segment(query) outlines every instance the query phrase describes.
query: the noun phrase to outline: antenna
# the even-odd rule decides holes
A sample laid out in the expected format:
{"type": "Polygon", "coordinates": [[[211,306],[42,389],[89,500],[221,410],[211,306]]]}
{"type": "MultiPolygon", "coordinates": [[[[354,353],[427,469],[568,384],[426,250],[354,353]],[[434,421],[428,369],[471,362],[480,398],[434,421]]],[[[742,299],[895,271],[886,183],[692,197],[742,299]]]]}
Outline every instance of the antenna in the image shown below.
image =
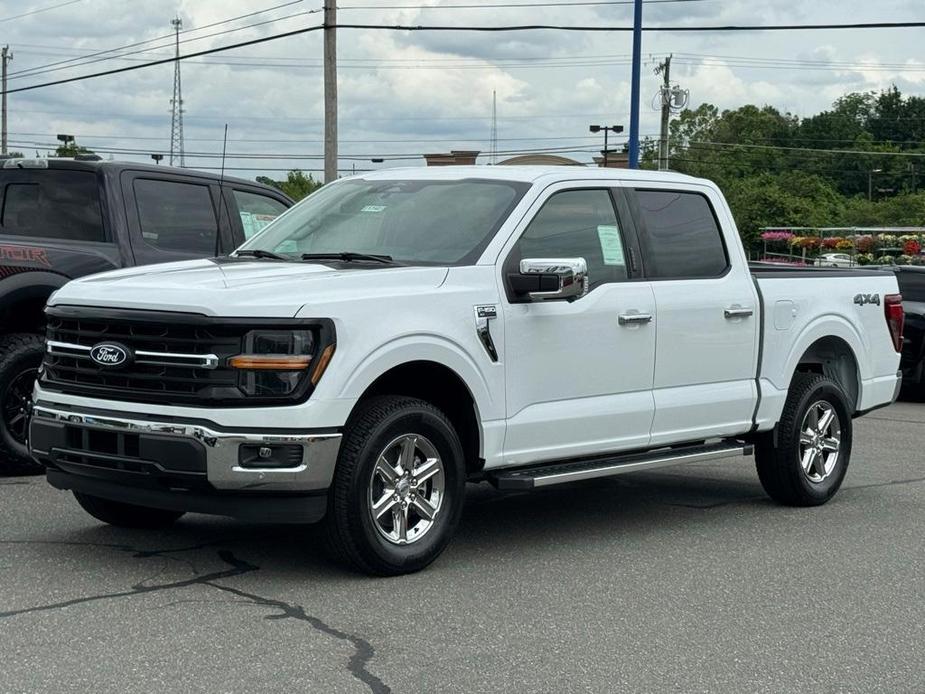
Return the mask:
{"type": "Polygon", "coordinates": [[[490,148],[490,161],[492,165],[497,165],[498,141],[497,112],[497,93],[493,89],[492,120],[490,148]]]}
{"type": "Polygon", "coordinates": [[[181,74],[179,36],[182,26],[182,20],[177,17],[170,21],[175,30],[176,43],[175,56],[175,66],[173,90],[173,96],[171,100],[172,113],[171,122],[171,138],[169,162],[172,167],[175,163],[178,158],[180,167],[185,167],[183,126],[183,104],[181,84],[181,74]]]}
{"type": "Polygon", "coordinates": [[[216,237],[216,248],[215,252],[216,256],[220,254],[220,240],[222,236],[221,230],[223,214],[230,218],[227,203],[225,199],[224,180],[228,127],[227,122],[224,126],[224,130],[220,177],[219,185],[220,203],[220,208],[217,223],[218,225],[216,237]]]}
{"type": "Polygon", "coordinates": [[[225,167],[226,155],[227,139],[228,131],[228,126],[227,122],[224,126],[223,146],[221,163],[220,186],[223,186],[224,180],[225,167]]]}

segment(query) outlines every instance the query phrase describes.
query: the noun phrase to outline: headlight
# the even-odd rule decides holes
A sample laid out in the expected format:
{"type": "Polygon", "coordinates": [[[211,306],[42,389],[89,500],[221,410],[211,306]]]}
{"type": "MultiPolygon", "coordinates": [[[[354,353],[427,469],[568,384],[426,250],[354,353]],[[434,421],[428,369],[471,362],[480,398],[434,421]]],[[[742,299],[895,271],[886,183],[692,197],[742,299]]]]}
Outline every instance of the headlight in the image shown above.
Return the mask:
{"type": "Polygon", "coordinates": [[[290,395],[310,381],[316,384],[333,353],[333,343],[326,345],[320,355],[315,354],[319,343],[316,332],[310,329],[300,330],[268,330],[252,330],[245,336],[243,353],[227,360],[230,367],[240,370],[239,386],[246,395],[260,397],[276,397],[290,395]]]}

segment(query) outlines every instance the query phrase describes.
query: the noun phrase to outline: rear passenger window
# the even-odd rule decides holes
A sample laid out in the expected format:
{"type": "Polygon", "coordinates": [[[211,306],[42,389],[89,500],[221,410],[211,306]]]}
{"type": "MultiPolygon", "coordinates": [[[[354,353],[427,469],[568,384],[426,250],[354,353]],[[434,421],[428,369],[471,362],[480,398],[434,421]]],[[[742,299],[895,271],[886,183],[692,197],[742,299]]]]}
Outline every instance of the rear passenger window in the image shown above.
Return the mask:
{"type": "Polygon", "coordinates": [[[133,183],[142,235],[146,243],[161,250],[206,256],[215,255],[217,243],[217,223],[210,188],[206,185],[151,179],[138,179],[133,183]]]}
{"type": "Polygon", "coordinates": [[[527,227],[513,252],[515,262],[531,258],[583,258],[587,261],[591,288],[604,283],[627,279],[626,255],[620,228],[609,191],[601,189],[584,189],[559,192],[551,196],[527,227]]]}
{"type": "MultiPolygon", "coordinates": [[[[0,225],[4,234],[88,242],[101,242],[106,241],[102,221],[99,190],[96,176],[92,172],[40,170],[33,177],[18,171],[13,174],[19,178],[27,177],[33,180],[11,181],[2,186],[3,199],[0,225]]],[[[0,185],[6,179],[11,176],[0,176],[0,185]]]]}
{"type": "Polygon", "coordinates": [[[636,196],[639,208],[641,225],[640,244],[648,277],[655,279],[704,278],[721,276],[728,267],[728,260],[720,229],[710,204],[704,196],[697,193],[659,190],[636,190],[636,196]]]}

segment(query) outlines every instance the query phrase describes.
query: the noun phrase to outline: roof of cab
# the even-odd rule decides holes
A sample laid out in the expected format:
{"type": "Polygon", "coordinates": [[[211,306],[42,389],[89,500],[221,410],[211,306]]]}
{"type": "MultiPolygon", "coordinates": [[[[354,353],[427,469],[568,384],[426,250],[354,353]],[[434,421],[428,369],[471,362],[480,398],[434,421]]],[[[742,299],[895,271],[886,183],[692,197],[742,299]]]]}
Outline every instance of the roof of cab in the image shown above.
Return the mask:
{"type": "MultiPolygon", "coordinates": [[[[20,159],[3,159],[0,164],[4,168],[17,168],[16,163],[22,161],[22,168],[33,170],[51,169],[56,170],[73,170],[96,171],[103,170],[116,174],[124,170],[141,171],[162,174],[175,174],[200,177],[216,181],[222,179],[226,182],[260,188],[268,188],[264,184],[251,180],[228,176],[222,177],[218,172],[202,171],[192,168],[181,168],[162,165],[154,165],[132,161],[77,159],[65,157],[50,157],[37,160],[28,158],[20,159]]],[[[281,191],[274,189],[277,193],[281,191]]]]}
{"type": "Polygon", "coordinates": [[[586,180],[633,181],[655,181],[692,183],[702,180],[676,172],[571,166],[477,166],[418,167],[390,168],[356,175],[348,178],[371,180],[400,180],[404,179],[427,180],[439,180],[486,179],[535,183],[541,181],[548,183],[560,181],[586,180]]]}

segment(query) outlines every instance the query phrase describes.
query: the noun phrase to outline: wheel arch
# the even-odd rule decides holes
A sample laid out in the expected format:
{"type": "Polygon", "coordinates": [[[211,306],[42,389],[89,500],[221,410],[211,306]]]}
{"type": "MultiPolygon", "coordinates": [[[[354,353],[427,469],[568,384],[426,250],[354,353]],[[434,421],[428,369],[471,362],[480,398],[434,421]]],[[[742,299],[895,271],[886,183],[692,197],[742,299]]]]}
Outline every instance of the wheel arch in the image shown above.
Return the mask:
{"type": "Polygon", "coordinates": [[[474,474],[480,473],[484,462],[482,453],[483,437],[478,404],[465,380],[451,368],[442,363],[428,360],[416,360],[394,365],[382,373],[365,388],[357,400],[354,410],[370,398],[383,395],[403,395],[427,401],[442,411],[448,417],[459,437],[464,451],[467,473],[474,474]]]}
{"type": "Polygon", "coordinates": [[[67,277],[55,273],[42,271],[29,271],[9,277],[0,282],[0,334],[8,334],[20,332],[42,333],[44,324],[44,308],[50,296],[69,281],[67,277]]]}
{"type": "Polygon", "coordinates": [[[791,384],[797,373],[818,373],[836,382],[847,395],[849,408],[852,413],[857,412],[861,396],[861,376],[860,367],[855,350],[843,337],[836,335],[827,335],[816,339],[804,349],[792,372],[791,384]]]}

